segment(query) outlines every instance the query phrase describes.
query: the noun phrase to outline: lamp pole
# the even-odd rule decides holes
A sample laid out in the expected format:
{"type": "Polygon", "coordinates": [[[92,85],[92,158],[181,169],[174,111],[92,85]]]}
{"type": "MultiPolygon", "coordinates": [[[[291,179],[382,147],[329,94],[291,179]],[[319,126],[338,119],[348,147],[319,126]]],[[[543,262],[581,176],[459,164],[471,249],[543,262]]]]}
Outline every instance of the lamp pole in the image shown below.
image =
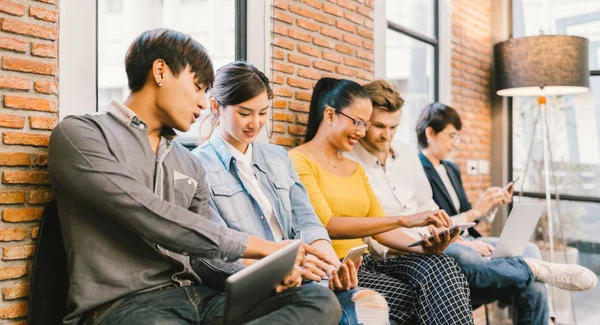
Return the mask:
{"type": "Polygon", "coordinates": [[[547,128],[546,99],[543,87],[541,87],[541,96],[538,96],[538,103],[541,109],[542,125],[543,151],[544,169],[546,204],[549,236],[550,254],[550,262],[554,263],[554,238],[553,223],[551,205],[550,184],[549,161],[549,132],[547,128]]]}

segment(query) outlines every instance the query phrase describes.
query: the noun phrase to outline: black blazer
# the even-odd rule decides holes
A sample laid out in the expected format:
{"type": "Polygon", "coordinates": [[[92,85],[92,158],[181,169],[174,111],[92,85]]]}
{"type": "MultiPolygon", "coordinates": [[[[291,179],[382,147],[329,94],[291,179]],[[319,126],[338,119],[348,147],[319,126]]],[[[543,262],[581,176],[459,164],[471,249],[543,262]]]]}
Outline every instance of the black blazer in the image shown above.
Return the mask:
{"type": "MultiPolygon", "coordinates": [[[[450,195],[437,171],[428,159],[421,153],[419,153],[419,157],[431,186],[434,200],[440,209],[444,209],[450,216],[453,216],[470,210],[472,207],[468,200],[467,196],[463,187],[459,167],[453,162],[442,160],[441,162],[446,168],[449,178],[458,197],[460,204],[460,211],[458,211],[454,205],[450,195]]],[[[481,236],[474,228],[469,228],[469,233],[474,237],[479,237],[481,236]]]]}

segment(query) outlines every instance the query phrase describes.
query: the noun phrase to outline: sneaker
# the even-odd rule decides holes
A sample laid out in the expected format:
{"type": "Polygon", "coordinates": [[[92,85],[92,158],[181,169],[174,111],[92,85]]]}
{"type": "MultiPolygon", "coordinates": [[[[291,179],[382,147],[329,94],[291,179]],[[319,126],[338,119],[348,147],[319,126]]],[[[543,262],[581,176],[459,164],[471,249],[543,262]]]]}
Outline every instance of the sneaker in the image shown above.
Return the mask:
{"type": "Polygon", "coordinates": [[[597,284],[597,276],[590,270],[582,266],[574,264],[567,264],[551,263],[535,259],[526,259],[527,263],[533,264],[537,271],[536,280],[561,289],[572,291],[585,291],[594,288],[597,284]]]}

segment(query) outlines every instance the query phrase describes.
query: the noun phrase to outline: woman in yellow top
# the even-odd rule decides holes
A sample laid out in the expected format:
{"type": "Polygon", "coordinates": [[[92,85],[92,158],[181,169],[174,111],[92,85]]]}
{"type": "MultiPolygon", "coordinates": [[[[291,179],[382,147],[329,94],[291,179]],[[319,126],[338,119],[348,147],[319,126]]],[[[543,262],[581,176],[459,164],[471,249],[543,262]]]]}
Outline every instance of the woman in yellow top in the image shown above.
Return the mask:
{"type": "MultiPolygon", "coordinates": [[[[450,225],[449,217],[442,211],[406,216],[386,217],[370,186],[365,172],[361,166],[343,156],[343,152],[351,151],[353,147],[365,134],[370,125],[369,121],[373,108],[367,93],[362,86],[350,80],[323,78],[316,84],[311,100],[306,143],[289,152],[301,181],[306,188],[314,208],[321,221],[327,229],[338,257],[342,258],[353,247],[362,244],[362,237],[375,236],[402,227],[413,227],[431,225],[441,227],[450,225]]],[[[436,238],[436,243],[429,243],[421,249],[424,254],[409,254],[379,261],[366,253],[358,272],[359,286],[377,291],[385,296],[390,307],[390,318],[401,324],[472,324],[468,285],[460,270],[451,258],[441,254],[456,233],[451,235],[447,231],[444,238],[436,238]]],[[[404,243],[400,243],[392,249],[402,250],[404,243]]]]}

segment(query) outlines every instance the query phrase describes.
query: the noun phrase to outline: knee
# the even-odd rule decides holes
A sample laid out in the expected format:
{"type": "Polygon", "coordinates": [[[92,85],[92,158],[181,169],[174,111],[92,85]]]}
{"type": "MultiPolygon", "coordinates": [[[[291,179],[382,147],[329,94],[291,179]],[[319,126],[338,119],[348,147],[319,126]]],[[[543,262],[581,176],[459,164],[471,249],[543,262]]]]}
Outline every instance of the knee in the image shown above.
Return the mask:
{"type": "MultiPolygon", "coordinates": [[[[473,265],[478,264],[481,259],[481,257],[475,250],[470,247],[454,243],[449,246],[445,253],[448,257],[452,258],[454,262],[462,268],[468,268],[473,265]]],[[[443,262],[448,263],[447,260],[443,262]]]]}
{"type": "Polygon", "coordinates": [[[372,290],[360,290],[353,294],[352,298],[356,311],[357,324],[388,324],[389,320],[389,308],[386,299],[380,294],[372,290]]]}
{"type": "Polygon", "coordinates": [[[541,259],[541,253],[538,246],[533,243],[528,243],[528,244],[523,254],[523,257],[541,259]]]}
{"type": "Polygon", "coordinates": [[[313,309],[318,311],[321,318],[318,324],[337,324],[341,318],[342,312],[340,304],[335,294],[328,288],[314,284],[300,286],[301,292],[299,296],[299,299],[304,301],[304,303],[309,304],[313,309]]]}

